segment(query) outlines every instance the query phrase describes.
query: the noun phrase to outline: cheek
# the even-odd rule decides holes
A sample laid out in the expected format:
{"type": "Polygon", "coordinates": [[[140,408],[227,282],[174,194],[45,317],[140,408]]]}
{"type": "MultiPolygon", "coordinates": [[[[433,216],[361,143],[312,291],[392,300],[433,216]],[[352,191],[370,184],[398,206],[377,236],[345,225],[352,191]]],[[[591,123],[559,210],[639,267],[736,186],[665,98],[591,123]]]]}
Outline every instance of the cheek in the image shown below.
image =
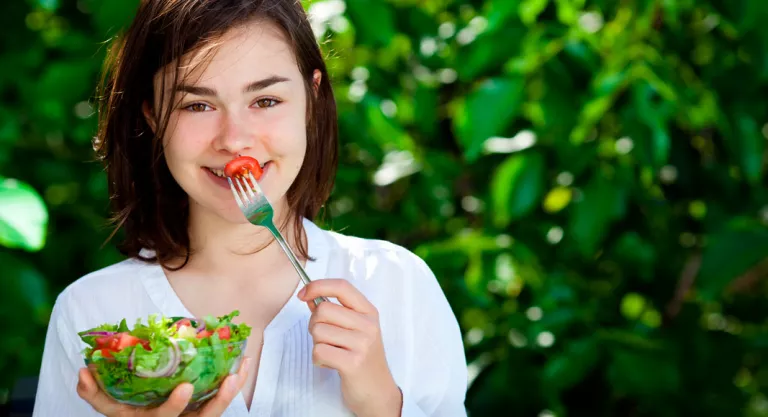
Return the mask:
{"type": "Polygon", "coordinates": [[[195,117],[173,116],[169,122],[169,128],[165,136],[164,144],[165,148],[166,158],[178,161],[193,159],[206,149],[209,145],[213,127],[215,126],[215,121],[210,117],[195,117]]]}
{"type": "Polygon", "coordinates": [[[265,135],[266,143],[272,153],[285,157],[297,157],[302,158],[306,148],[306,130],[304,117],[303,113],[291,107],[290,111],[275,112],[267,117],[262,117],[258,123],[270,134],[265,135]]]}

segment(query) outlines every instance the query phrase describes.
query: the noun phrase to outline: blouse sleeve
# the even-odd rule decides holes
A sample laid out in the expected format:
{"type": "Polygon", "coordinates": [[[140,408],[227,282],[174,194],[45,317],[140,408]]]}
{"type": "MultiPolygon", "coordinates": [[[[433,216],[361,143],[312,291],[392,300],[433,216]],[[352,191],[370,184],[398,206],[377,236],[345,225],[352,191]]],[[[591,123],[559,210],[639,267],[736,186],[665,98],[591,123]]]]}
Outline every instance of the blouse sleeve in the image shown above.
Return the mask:
{"type": "Polygon", "coordinates": [[[411,335],[412,339],[409,365],[411,369],[408,386],[400,387],[403,392],[403,405],[400,417],[467,417],[467,412],[464,404],[467,387],[467,366],[462,337],[458,322],[434,274],[423,260],[414,254],[409,253],[412,282],[408,297],[411,314],[407,315],[412,321],[411,335]]]}
{"type": "Polygon", "coordinates": [[[66,416],[100,416],[89,404],[79,397],[76,391],[79,368],[86,366],[78,350],[78,345],[73,337],[75,333],[62,311],[65,307],[62,301],[65,297],[59,296],[55,304],[50,318],[45,341],[41,367],[33,412],[33,417],[66,416]]]}

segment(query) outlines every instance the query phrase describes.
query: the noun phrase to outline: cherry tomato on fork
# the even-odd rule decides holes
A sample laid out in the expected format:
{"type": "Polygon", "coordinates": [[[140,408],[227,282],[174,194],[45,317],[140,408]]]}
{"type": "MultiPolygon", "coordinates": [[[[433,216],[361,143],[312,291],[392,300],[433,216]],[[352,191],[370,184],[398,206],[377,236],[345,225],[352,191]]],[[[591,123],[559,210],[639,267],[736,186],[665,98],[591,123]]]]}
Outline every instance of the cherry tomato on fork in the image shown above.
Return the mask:
{"type": "Polygon", "coordinates": [[[248,172],[252,173],[256,180],[260,179],[263,172],[258,161],[254,158],[247,156],[241,156],[229,162],[225,167],[224,171],[226,176],[231,177],[238,175],[243,175],[248,172]]]}

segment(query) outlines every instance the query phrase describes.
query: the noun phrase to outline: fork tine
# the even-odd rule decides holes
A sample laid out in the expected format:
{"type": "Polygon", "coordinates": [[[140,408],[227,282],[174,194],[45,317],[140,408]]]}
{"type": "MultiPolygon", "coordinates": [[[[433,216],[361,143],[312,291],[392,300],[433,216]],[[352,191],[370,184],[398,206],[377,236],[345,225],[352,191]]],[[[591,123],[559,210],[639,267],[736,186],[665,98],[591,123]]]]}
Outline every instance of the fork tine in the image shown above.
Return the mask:
{"type": "Polygon", "coordinates": [[[243,202],[240,197],[239,193],[238,193],[232,180],[231,177],[227,177],[228,182],[230,186],[230,188],[234,196],[239,207],[241,207],[241,208],[245,206],[243,202]]]}
{"type": "Polygon", "coordinates": [[[250,204],[251,202],[247,192],[244,189],[240,177],[235,177],[235,181],[239,190],[240,190],[241,196],[246,203],[246,204],[250,204]]]}
{"type": "MultiPolygon", "coordinates": [[[[249,170],[248,175],[250,180],[252,185],[253,185],[253,189],[261,191],[258,187],[257,185],[257,181],[254,177],[252,173],[249,170]]],[[[259,192],[259,194],[263,194],[263,192],[259,192]]]]}
{"type": "Polygon", "coordinates": [[[251,200],[253,200],[257,198],[257,196],[253,189],[252,185],[248,183],[248,181],[245,176],[238,177],[240,181],[241,180],[244,186],[251,198],[251,200]]]}

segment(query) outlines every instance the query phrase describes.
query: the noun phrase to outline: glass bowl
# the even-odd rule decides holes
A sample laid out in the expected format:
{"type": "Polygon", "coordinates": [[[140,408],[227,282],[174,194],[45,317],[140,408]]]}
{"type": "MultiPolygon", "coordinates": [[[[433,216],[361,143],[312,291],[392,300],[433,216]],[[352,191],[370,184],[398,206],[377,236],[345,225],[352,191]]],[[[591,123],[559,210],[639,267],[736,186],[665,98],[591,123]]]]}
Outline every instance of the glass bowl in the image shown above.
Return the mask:
{"type": "Polygon", "coordinates": [[[191,383],[195,389],[186,410],[191,411],[197,410],[207,400],[214,396],[225,378],[238,370],[246,348],[247,340],[232,342],[223,340],[208,346],[195,347],[193,343],[183,339],[169,339],[167,348],[147,352],[140,344],[118,352],[102,354],[98,349],[84,351],[85,363],[101,389],[118,402],[138,407],[151,407],[160,405],[167,400],[174,388],[183,383],[191,383]]]}

